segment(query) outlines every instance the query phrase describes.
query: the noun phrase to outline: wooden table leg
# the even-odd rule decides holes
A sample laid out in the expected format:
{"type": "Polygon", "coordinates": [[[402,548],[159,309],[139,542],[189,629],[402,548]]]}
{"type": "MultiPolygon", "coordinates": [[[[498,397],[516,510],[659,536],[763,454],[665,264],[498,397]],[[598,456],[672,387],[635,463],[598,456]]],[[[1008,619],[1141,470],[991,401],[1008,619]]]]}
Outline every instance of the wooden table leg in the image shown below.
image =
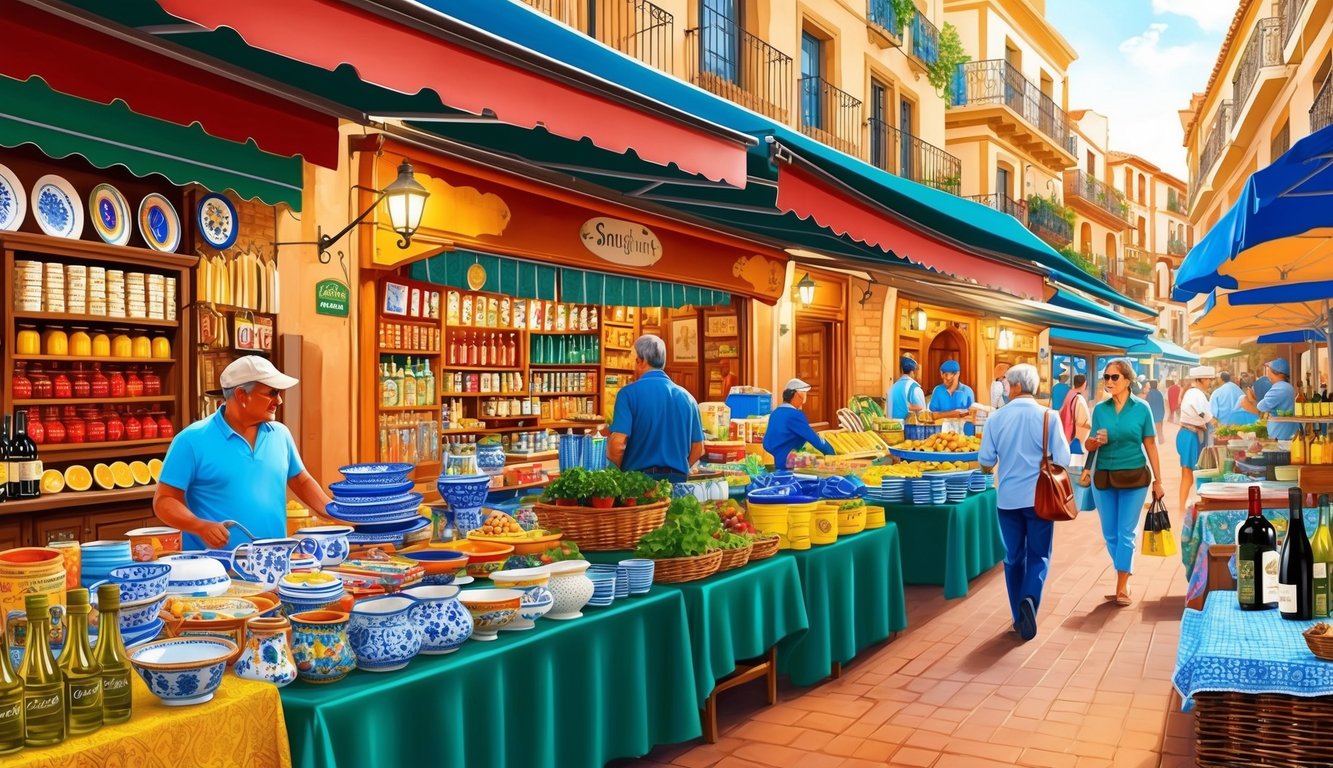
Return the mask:
{"type": "Polygon", "coordinates": [[[776,646],[768,650],[759,662],[751,665],[739,665],[732,674],[716,683],[714,688],[709,694],[701,711],[701,721],[704,740],[708,743],[715,743],[718,737],[717,714],[717,697],[724,691],[762,677],[766,680],[769,705],[775,704],[777,700],[777,655],[776,646]]]}
{"type": "Polygon", "coordinates": [[[834,679],[839,679],[842,674],[842,663],[835,661],[831,667],[831,674],[834,679]]]}
{"type": "Polygon", "coordinates": [[[767,677],[768,695],[768,702],[770,706],[777,702],[778,677],[777,650],[775,646],[768,651],[766,664],[768,665],[767,677]]]}

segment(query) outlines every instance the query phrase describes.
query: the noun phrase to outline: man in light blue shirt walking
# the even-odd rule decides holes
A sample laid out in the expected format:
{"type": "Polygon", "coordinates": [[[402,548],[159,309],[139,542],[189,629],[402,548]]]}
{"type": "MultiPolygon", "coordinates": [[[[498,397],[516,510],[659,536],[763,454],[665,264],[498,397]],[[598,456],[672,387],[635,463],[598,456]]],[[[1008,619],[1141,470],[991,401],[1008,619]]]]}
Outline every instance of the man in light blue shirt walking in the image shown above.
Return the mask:
{"type": "Polygon", "coordinates": [[[1034,398],[1040,381],[1037,369],[1033,365],[1021,364],[1010,368],[1005,375],[1009,390],[1009,404],[989,415],[980,448],[979,461],[983,468],[995,470],[999,521],[1006,552],[1004,566],[1014,628],[1025,641],[1034,638],[1037,630],[1036,616],[1050,563],[1054,524],[1036,516],[1034,506],[1037,477],[1044,451],[1049,451],[1054,465],[1068,466],[1070,459],[1069,447],[1057,413],[1042,406],[1034,398]],[[1044,418],[1046,435],[1041,437],[1044,418]]]}

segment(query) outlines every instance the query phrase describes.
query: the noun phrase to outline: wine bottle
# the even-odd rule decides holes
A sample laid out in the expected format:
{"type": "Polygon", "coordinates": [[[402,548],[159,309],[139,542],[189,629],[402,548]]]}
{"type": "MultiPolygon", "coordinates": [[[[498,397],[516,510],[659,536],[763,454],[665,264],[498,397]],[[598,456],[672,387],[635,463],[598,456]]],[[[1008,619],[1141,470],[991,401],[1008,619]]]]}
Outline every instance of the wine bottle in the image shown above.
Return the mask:
{"type": "Polygon", "coordinates": [[[102,680],[102,690],[103,722],[109,724],[122,723],[130,720],[132,709],[132,690],[131,681],[133,672],[119,627],[120,603],[120,586],[116,584],[102,584],[98,590],[99,622],[100,628],[94,654],[102,680]]]}
{"type": "Polygon", "coordinates": [[[64,647],[57,661],[65,686],[67,733],[72,736],[96,732],[103,725],[102,679],[88,637],[89,595],[85,588],[67,590],[66,597],[67,633],[64,647]]]}
{"type": "Polygon", "coordinates": [[[1260,488],[1252,485],[1249,489],[1248,509],[1250,513],[1237,531],[1238,558],[1237,562],[1238,580],[1237,594],[1240,607],[1246,610],[1262,610],[1277,607],[1277,590],[1278,556],[1275,530],[1263,515],[1260,488]]]}
{"type": "Polygon", "coordinates": [[[1326,619],[1329,615],[1329,578],[1333,573],[1333,533],[1329,530],[1330,500],[1328,494],[1321,494],[1319,498],[1319,517],[1318,526],[1311,541],[1313,562],[1314,617],[1326,619]]]}
{"type": "Polygon", "coordinates": [[[40,494],[40,478],[42,474],[42,464],[39,458],[37,447],[27,433],[28,416],[26,411],[16,411],[13,436],[9,440],[8,452],[10,467],[9,497],[20,499],[37,498],[40,494]],[[13,482],[16,474],[18,483],[13,482]]]}
{"type": "Polygon", "coordinates": [[[9,649],[4,634],[0,632],[0,756],[20,751],[25,746],[24,717],[24,688],[22,679],[15,673],[10,661],[9,649]]]}
{"type": "Polygon", "coordinates": [[[1299,620],[1310,620],[1313,615],[1313,557],[1312,548],[1304,527],[1302,506],[1303,495],[1298,487],[1289,488],[1289,524],[1287,533],[1280,551],[1278,575],[1279,593],[1279,611],[1284,619],[1299,620]]]}
{"type": "Polygon", "coordinates": [[[44,594],[29,594],[24,597],[27,622],[27,636],[25,652],[19,673],[24,683],[25,747],[49,746],[64,742],[66,735],[65,685],[50,648],[50,620],[48,596],[44,594]]]}
{"type": "Polygon", "coordinates": [[[11,420],[9,415],[5,414],[0,422],[0,504],[8,499],[9,495],[8,485],[9,477],[8,443],[11,420]]]}

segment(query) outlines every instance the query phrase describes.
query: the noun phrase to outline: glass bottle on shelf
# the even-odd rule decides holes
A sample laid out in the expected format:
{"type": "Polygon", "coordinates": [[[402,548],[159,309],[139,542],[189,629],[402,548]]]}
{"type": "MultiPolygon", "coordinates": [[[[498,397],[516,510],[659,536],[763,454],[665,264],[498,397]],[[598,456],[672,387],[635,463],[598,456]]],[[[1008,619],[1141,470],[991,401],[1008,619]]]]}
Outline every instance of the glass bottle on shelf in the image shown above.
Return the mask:
{"type": "Polygon", "coordinates": [[[135,368],[129,368],[126,373],[125,386],[126,396],[131,397],[140,397],[144,396],[144,384],[142,379],[135,368]]]}
{"type": "Polygon", "coordinates": [[[509,336],[509,340],[507,344],[507,355],[509,362],[508,364],[512,367],[518,366],[518,362],[516,334],[511,332],[509,336]]]}
{"type": "Polygon", "coordinates": [[[73,735],[91,733],[101,729],[103,722],[101,672],[89,643],[88,616],[90,609],[87,589],[70,589],[66,595],[67,630],[64,647],[56,663],[64,680],[68,699],[66,708],[68,734],[73,735]]]}
{"type": "Polygon", "coordinates": [[[110,368],[108,376],[109,384],[109,393],[111,398],[119,398],[126,397],[127,387],[126,379],[118,368],[110,368]]]}
{"type": "Polygon", "coordinates": [[[115,584],[104,584],[98,589],[100,615],[102,624],[94,652],[101,674],[103,685],[103,719],[106,724],[123,723],[130,719],[132,708],[132,690],[131,681],[133,673],[119,628],[120,600],[120,587],[115,584]]]}
{"type": "Polygon", "coordinates": [[[133,356],[133,342],[125,329],[116,329],[116,334],[111,340],[111,356],[117,358],[128,358],[133,356]]]}
{"type": "Polygon", "coordinates": [[[11,383],[12,394],[15,399],[27,399],[33,397],[33,389],[32,382],[26,374],[27,362],[20,361],[15,364],[14,374],[11,383]]]}
{"type": "Polygon", "coordinates": [[[132,414],[127,412],[124,417],[125,439],[133,441],[142,439],[142,426],[138,418],[132,414]]]}
{"type": "Polygon", "coordinates": [[[494,364],[494,360],[490,357],[490,347],[484,335],[481,338],[479,352],[479,365],[483,367],[494,364]]]}
{"type": "Polygon", "coordinates": [[[150,359],[152,356],[152,341],[145,333],[132,338],[132,357],[139,359],[150,359]]]}
{"type": "MultiPolygon", "coordinates": [[[[40,419],[38,408],[30,408],[26,413],[27,420],[26,429],[27,434],[34,444],[45,444],[45,426],[40,419]]],[[[15,473],[13,466],[13,443],[18,431],[18,413],[15,417],[15,433],[11,437],[10,447],[11,451],[11,473],[15,473]]],[[[10,498],[15,498],[13,491],[11,490],[10,498]]]]}
{"type": "Polygon", "coordinates": [[[16,335],[15,346],[16,353],[22,355],[36,355],[41,353],[41,337],[35,326],[29,325],[20,325],[16,335]]]}
{"type": "Polygon", "coordinates": [[[403,372],[403,383],[401,405],[410,406],[415,405],[417,401],[417,383],[415,374],[413,367],[412,359],[408,356],[403,372]]]}
{"type": "Polygon", "coordinates": [[[86,436],[87,442],[94,443],[106,442],[107,438],[105,422],[101,418],[99,410],[96,406],[91,406],[81,410],[83,421],[85,425],[86,436]]]}
{"type": "Polygon", "coordinates": [[[72,389],[74,398],[87,398],[91,397],[91,385],[88,374],[84,368],[84,364],[81,363],[75,366],[75,370],[72,376],[72,389]]]}
{"type": "Polygon", "coordinates": [[[52,326],[47,329],[43,335],[43,350],[44,354],[54,356],[68,356],[69,352],[69,343],[67,333],[59,326],[52,326]]]}
{"type": "Polygon", "coordinates": [[[70,334],[68,341],[70,355],[77,357],[86,357],[91,356],[92,352],[91,347],[91,340],[86,328],[79,327],[75,327],[70,334]]]}
{"type": "Polygon", "coordinates": [[[65,442],[66,433],[64,425],[60,418],[60,411],[56,406],[48,407],[42,419],[45,430],[46,443],[51,444],[59,444],[65,442]]]}
{"type": "Polygon", "coordinates": [[[103,419],[105,424],[107,442],[115,442],[125,439],[125,425],[118,412],[113,409],[109,408],[103,412],[103,419]]]}
{"type": "Polygon", "coordinates": [[[171,359],[172,353],[170,341],[167,337],[159,335],[152,338],[151,343],[151,351],[153,359],[171,359]]]}
{"type": "Polygon", "coordinates": [[[76,414],[74,417],[63,417],[62,422],[66,432],[66,438],[65,442],[72,444],[80,444],[86,441],[86,428],[84,420],[76,414]]]}
{"type": "MultiPolygon", "coordinates": [[[[489,355],[493,365],[501,365],[499,359],[498,348],[496,339],[497,333],[489,333],[489,355]]],[[[509,365],[507,362],[502,365],[509,365]]]]}
{"type": "Polygon", "coordinates": [[[65,684],[61,676],[50,646],[50,615],[49,600],[47,594],[30,594],[25,596],[25,606],[27,621],[27,644],[19,673],[24,682],[25,745],[29,747],[42,747],[62,743],[66,737],[65,684]]]}
{"type": "Polygon", "coordinates": [[[474,332],[468,335],[467,347],[468,351],[468,360],[467,365],[470,367],[475,367],[479,365],[479,351],[477,343],[477,333],[474,332]]]}
{"type": "Polygon", "coordinates": [[[9,646],[4,635],[0,633],[0,755],[12,754],[24,748],[24,720],[23,715],[24,689],[22,680],[15,671],[10,662],[9,646]]]}
{"type": "Polygon", "coordinates": [[[162,393],[162,388],[161,379],[152,366],[144,366],[142,376],[145,396],[160,396],[162,393]]]}
{"type": "Polygon", "coordinates": [[[34,398],[43,399],[48,399],[53,396],[52,383],[49,377],[44,373],[43,368],[39,365],[34,365],[32,375],[32,390],[34,398]]]}
{"type": "Polygon", "coordinates": [[[111,356],[111,338],[107,334],[99,332],[93,335],[91,339],[91,352],[93,357],[107,357],[111,356]]]}
{"type": "Polygon", "coordinates": [[[145,412],[140,412],[139,417],[142,438],[146,440],[149,439],[155,439],[159,438],[157,421],[152,415],[145,412]]]}
{"type": "Polygon", "coordinates": [[[58,399],[68,399],[73,397],[73,391],[72,384],[68,376],[64,371],[56,370],[51,380],[52,388],[52,396],[58,399]]]}

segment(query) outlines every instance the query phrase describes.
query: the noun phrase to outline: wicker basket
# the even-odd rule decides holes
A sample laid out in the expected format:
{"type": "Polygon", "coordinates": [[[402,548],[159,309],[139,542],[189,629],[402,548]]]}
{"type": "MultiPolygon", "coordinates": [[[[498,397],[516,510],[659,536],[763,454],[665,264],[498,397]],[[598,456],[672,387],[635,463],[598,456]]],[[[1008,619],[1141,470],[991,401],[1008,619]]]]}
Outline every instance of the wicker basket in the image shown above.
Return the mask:
{"type": "Polygon", "coordinates": [[[1328,660],[1333,660],[1333,633],[1327,634],[1313,634],[1314,627],[1303,632],[1302,634],[1308,647],[1315,656],[1321,659],[1328,660]]]}
{"type": "Polygon", "coordinates": [[[742,548],[726,549],[722,550],[723,554],[720,566],[719,565],[718,572],[722,572],[738,568],[743,566],[750,560],[753,544],[747,544],[747,546],[742,548]]]}
{"type": "Polygon", "coordinates": [[[722,562],[723,550],[715,549],[704,555],[693,557],[658,559],[654,560],[654,582],[659,583],[678,583],[703,579],[717,572],[722,562]]]}
{"type": "Polygon", "coordinates": [[[781,540],[779,536],[774,535],[762,538],[757,538],[753,541],[748,561],[753,562],[771,557],[778,552],[781,540]]]}
{"type": "Polygon", "coordinates": [[[1284,768],[1305,768],[1333,763],[1333,713],[1333,696],[1299,697],[1282,694],[1249,694],[1234,692],[1199,692],[1194,694],[1196,740],[1195,757],[1197,765],[1207,768],[1252,768],[1256,766],[1280,766],[1284,768]]]}
{"type": "Polygon", "coordinates": [[[600,508],[561,506],[538,503],[534,508],[544,529],[561,529],[565,538],[578,544],[581,550],[590,551],[634,550],[643,535],[661,526],[664,522],[669,502],[664,500],[650,505],[604,509],[600,508]]]}

